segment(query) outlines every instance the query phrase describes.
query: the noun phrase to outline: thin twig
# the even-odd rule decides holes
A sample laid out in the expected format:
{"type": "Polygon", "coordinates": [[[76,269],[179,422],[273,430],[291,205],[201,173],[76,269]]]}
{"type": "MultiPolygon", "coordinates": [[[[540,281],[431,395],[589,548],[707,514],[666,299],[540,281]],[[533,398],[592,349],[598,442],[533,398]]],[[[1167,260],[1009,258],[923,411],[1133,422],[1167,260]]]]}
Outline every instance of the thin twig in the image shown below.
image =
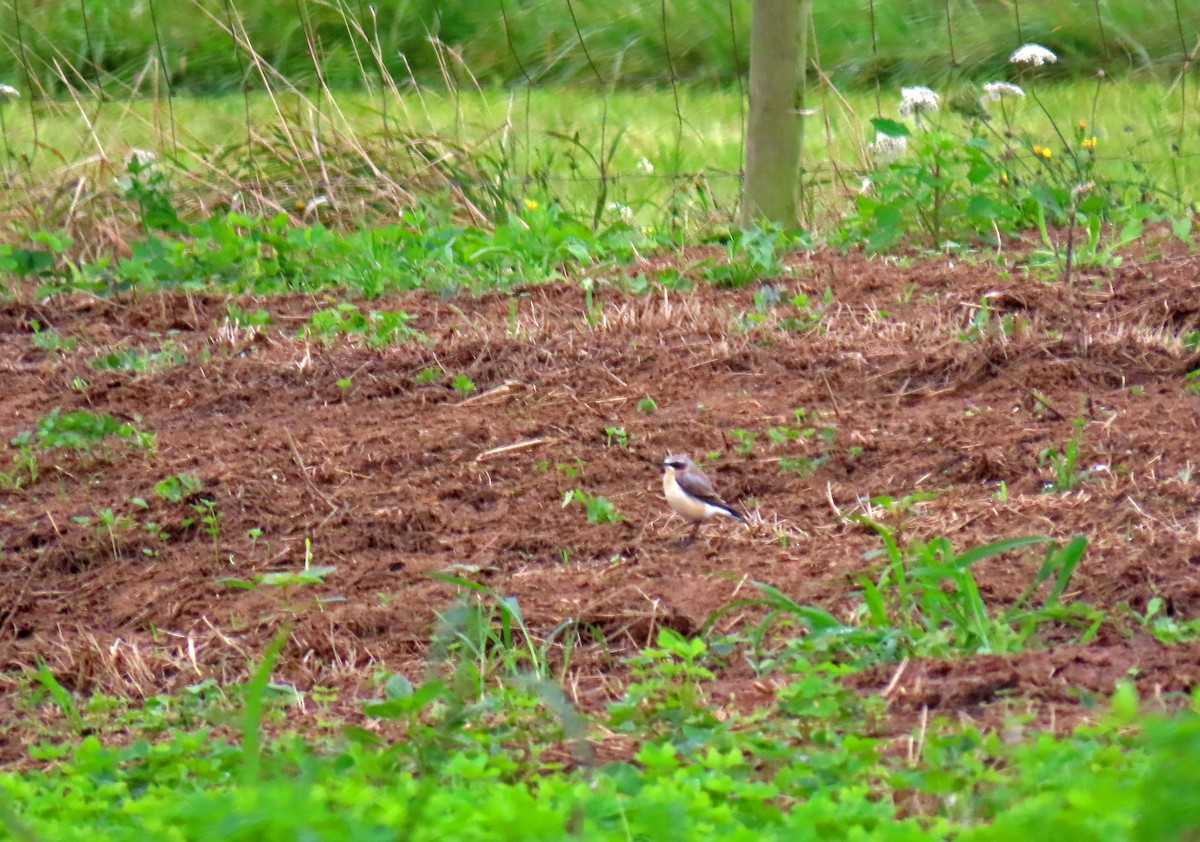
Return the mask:
{"type": "Polygon", "coordinates": [[[825,373],[821,373],[822,380],[834,410],[836,416],[840,419],[842,418],[842,414],[839,403],[825,373]]]}
{"type": "Polygon", "coordinates": [[[547,443],[558,441],[557,437],[541,437],[539,438],[529,439],[511,444],[491,448],[482,452],[476,457],[475,461],[478,462],[490,457],[517,450],[525,449],[547,443]]]}
{"type": "Polygon", "coordinates": [[[894,672],[890,680],[880,695],[886,699],[893,693],[899,682],[910,660],[906,656],[900,663],[894,672]]]}
{"type": "Polygon", "coordinates": [[[330,509],[335,511],[340,507],[317,488],[308,473],[293,436],[289,428],[283,427],[284,431],[287,437],[294,460],[310,490],[330,507],[330,509]]]}

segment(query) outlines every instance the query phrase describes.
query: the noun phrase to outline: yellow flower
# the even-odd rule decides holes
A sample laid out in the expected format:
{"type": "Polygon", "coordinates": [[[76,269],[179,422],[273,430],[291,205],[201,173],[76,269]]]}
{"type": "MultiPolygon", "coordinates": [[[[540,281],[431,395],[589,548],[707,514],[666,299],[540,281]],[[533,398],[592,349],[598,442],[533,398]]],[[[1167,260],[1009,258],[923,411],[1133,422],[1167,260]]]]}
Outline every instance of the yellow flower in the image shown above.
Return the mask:
{"type": "Polygon", "coordinates": [[[1094,150],[1096,146],[1097,139],[1095,135],[1082,139],[1081,144],[1085,149],[1094,150]]]}
{"type": "Polygon", "coordinates": [[[523,201],[527,210],[532,211],[536,210],[539,206],[538,202],[533,199],[527,198],[523,201]]]}
{"type": "Polygon", "coordinates": [[[1053,153],[1050,149],[1036,145],[1034,145],[1032,150],[1035,155],[1046,159],[1050,159],[1053,153]]]}
{"type": "Polygon", "coordinates": [[[1006,172],[1002,171],[999,178],[1001,185],[1007,185],[1009,182],[1009,177],[1006,172]]]}
{"type": "Polygon", "coordinates": [[[1081,118],[1078,122],[1078,127],[1081,131],[1082,130],[1086,128],[1086,120],[1082,119],[1081,118]]]}

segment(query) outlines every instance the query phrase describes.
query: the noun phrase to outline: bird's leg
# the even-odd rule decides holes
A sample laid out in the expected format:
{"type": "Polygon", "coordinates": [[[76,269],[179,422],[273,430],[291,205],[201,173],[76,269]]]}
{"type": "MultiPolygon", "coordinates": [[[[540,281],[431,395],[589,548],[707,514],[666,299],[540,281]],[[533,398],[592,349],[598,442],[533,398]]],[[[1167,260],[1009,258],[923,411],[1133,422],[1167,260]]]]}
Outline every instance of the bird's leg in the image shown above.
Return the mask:
{"type": "Polygon", "coordinates": [[[684,546],[690,546],[696,541],[701,523],[700,521],[696,521],[691,532],[685,540],[684,542],[684,546]]]}

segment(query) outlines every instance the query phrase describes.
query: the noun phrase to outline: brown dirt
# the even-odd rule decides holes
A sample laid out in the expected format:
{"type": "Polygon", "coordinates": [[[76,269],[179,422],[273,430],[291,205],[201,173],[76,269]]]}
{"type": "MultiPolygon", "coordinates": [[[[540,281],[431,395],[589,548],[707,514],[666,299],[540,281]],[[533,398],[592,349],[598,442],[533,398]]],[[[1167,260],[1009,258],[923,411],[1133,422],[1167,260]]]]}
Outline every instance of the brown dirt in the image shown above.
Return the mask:
{"type": "MultiPolygon", "coordinates": [[[[327,303],[300,296],[238,303],[269,308],[277,322],[260,334],[220,328],[227,298],[176,294],[118,300],[78,297],[0,305],[0,432],[6,441],[56,406],[108,412],[157,432],[157,448],[145,454],[114,445],[96,456],[44,453],[34,486],[0,492],[0,668],[12,677],[42,657],[66,687],[138,696],[175,690],[206,677],[240,681],[277,628],[294,623],[276,678],[337,689],[346,709],[373,692],[377,669],[419,675],[435,618],[456,591],[426,573],[458,572],[518,601],[530,628],[542,636],[571,617],[587,628],[571,658],[567,690],[585,708],[600,705],[620,686],[619,660],[664,625],[691,635],[755,578],[847,619],[877,536],[843,516],[867,510],[870,495],[932,492],[905,527],[911,537],[949,536],[958,549],[1007,536],[1087,534],[1090,543],[1069,595],[1106,611],[1110,618],[1091,645],[1070,644],[1070,629],[1049,632],[1050,649],[878,667],[853,679],[864,694],[889,690],[895,729],[909,728],[922,710],[992,722],[1015,706],[1049,722],[1075,722],[1118,680],[1133,674],[1143,692],[1184,693],[1200,681],[1200,643],[1164,647],[1147,636],[1120,606],[1142,610],[1155,595],[1181,620],[1200,616],[1200,494],[1194,481],[1200,396],[1184,391],[1184,375],[1200,365],[1178,336],[1200,328],[1200,258],[1171,245],[1107,274],[1085,274],[1077,299],[1090,344],[1085,360],[1077,354],[1071,298],[1061,285],[955,258],[900,261],[828,254],[796,257],[791,275],[775,281],[786,302],[747,330],[730,329],[737,314],[754,312],[753,290],[628,294],[605,288],[599,323],[588,325],[579,286],[562,284],[466,301],[413,294],[363,305],[414,312],[431,341],[373,350],[351,339],[326,347],[294,336],[307,314],[327,303]],[[708,471],[728,499],[748,502],[754,529],[713,523],[691,548],[678,546],[687,529],[664,505],[657,464],[665,452],[724,452],[708,471]],[[181,527],[191,508],[155,497],[155,482],[182,471],[197,473],[223,516],[218,549],[200,527],[181,527]],[[98,371],[87,363],[100,349],[155,344],[167,336],[190,356],[187,364],[150,374],[98,371]],[[1073,493],[1043,493],[1052,472],[1038,454],[1066,444],[1091,397],[1092,416],[1080,444],[1079,467],[1098,469],[1073,493]],[[232,590],[221,579],[301,568],[308,537],[314,564],[337,565],[323,585],[289,592],[232,590]],[[780,469],[780,457],[821,456],[819,439],[772,445],[765,430],[782,425],[836,428],[828,459],[806,478],[780,469]],[[835,291],[818,332],[790,332],[780,321],[797,291],[819,302],[827,284],[835,291]],[[607,497],[627,519],[619,524],[589,525],[580,506],[561,507],[564,492],[576,486],[607,497]],[[994,311],[1014,316],[1015,331],[960,340],[985,295],[994,311]],[[58,356],[31,346],[30,319],[79,339],[79,349],[58,356]],[[136,521],[114,539],[71,518],[108,507],[136,521]],[[466,400],[446,384],[413,382],[427,365],[470,376],[478,387],[466,400]],[[752,453],[736,453],[736,428],[758,433],[752,453]],[[166,544],[149,538],[141,524],[152,519],[168,528],[166,544]],[[614,425],[628,431],[628,450],[610,444],[604,430],[614,425]],[[653,415],[635,408],[645,395],[658,402],[653,415]]],[[[984,600],[1002,607],[1022,592],[1040,558],[1018,552],[975,566],[984,600]]],[[[718,676],[717,703],[762,704],[771,690],[736,662],[718,676]]],[[[0,760],[22,756],[29,734],[16,727],[0,736],[0,760]]],[[[0,708],[14,711],[14,678],[0,708]]]]}

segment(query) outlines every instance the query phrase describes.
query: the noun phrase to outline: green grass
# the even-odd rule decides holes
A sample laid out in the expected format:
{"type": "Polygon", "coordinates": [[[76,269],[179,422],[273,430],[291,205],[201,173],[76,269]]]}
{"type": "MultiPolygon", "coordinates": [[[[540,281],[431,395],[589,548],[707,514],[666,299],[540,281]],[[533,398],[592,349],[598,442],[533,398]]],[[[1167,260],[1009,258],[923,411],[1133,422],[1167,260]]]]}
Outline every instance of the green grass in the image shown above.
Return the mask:
{"type": "Polygon", "coordinates": [[[846,689],[840,671],[820,662],[793,661],[773,703],[756,711],[715,713],[709,694],[716,654],[704,642],[661,630],[656,643],[629,659],[630,684],[605,712],[582,717],[551,682],[520,671],[541,656],[520,643],[526,629],[516,605],[479,592],[442,616],[442,669],[419,684],[386,673],[378,678],[378,696],[362,708],[371,728],[354,726],[320,739],[300,739],[286,723],[300,701],[299,690],[269,681],[282,634],[247,684],[221,688],[208,681],[175,697],[150,697],[143,705],[71,695],[44,666],[31,679],[24,704],[59,711],[59,734],[47,733],[31,751],[44,769],[0,774],[0,826],[16,839],[487,839],[710,839],[1017,840],[1055,835],[1107,841],[1186,838],[1200,826],[1200,812],[1193,795],[1200,778],[1200,697],[1171,717],[1143,710],[1132,685],[1122,685],[1095,723],[1058,737],[1028,728],[1016,714],[1002,735],[935,718],[915,731],[904,752],[874,734],[884,702],[846,689]],[[597,761],[592,745],[607,736],[627,735],[627,760],[597,761]]]}
{"type": "MultiPolygon", "coordinates": [[[[1029,258],[1052,272],[1063,260],[1054,230],[1078,213],[1077,265],[1112,266],[1148,220],[1170,218],[1180,236],[1188,234],[1186,207],[1195,200],[1199,161],[1179,139],[1180,98],[1158,84],[1109,83],[1027,84],[1032,93],[989,124],[965,124],[948,106],[911,132],[909,156],[889,165],[871,165],[864,151],[875,130],[871,97],[825,98],[827,129],[809,132],[804,218],[812,233],[798,239],[770,231],[729,232],[739,188],[740,110],[735,94],[692,89],[680,92],[683,113],[701,115],[675,136],[674,99],[668,94],[615,92],[605,104],[584,91],[536,92],[527,113],[505,91],[481,91],[458,98],[427,94],[403,147],[371,133],[381,127],[362,95],[343,98],[344,121],[325,127],[319,154],[292,155],[293,144],[306,144],[303,120],[291,123],[260,100],[251,121],[280,120],[276,144],[251,153],[226,144],[241,134],[235,100],[179,100],[176,111],[185,150],[178,166],[118,166],[89,163],[104,190],[92,202],[124,230],[131,253],[117,257],[70,201],[71,191],[53,186],[75,170],[52,171],[48,153],[26,171],[8,170],[29,189],[11,191],[5,219],[15,236],[0,245],[0,273],[38,276],[40,293],[77,288],[104,294],[159,286],[253,292],[339,288],[371,300],[389,291],[431,287],[447,295],[573,276],[583,267],[630,262],[636,255],[706,239],[725,243],[726,257],[700,268],[702,279],[733,288],[778,273],[780,251],[822,240],[883,250],[899,243],[967,249],[1019,230],[1038,229],[1043,243],[1029,258]],[[262,216],[229,206],[230,190],[259,200],[262,216]],[[1077,204],[1074,189],[1087,178],[1097,186],[1077,204]],[[383,184],[362,169],[365,161],[394,180],[383,184]],[[940,219],[927,219],[930,206],[942,208],[940,219]],[[1050,160],[1034,154],[1034,146],[1051,151],[1050,160]]],[[[115,162],[129,145],[167,141],[147,102],[98,123],[94,138],[115,162]]],[[[77,116],[58,110],[40,121],[41,137],[67,159],[89,140],[77,116]]],[[[819,328],[821,302],[798,302],[788,314],[764,300],[741,327],[753,329],[758,319],[786,318],[800,330],[819,328]]],[[[19,150],[32,144],[30,123],[9,122],[8,142],[19,150]]],[[[883,126],[897,132],[895,95],[885,102],[883,126]]]]}
{"type": "MultiPolygon", "coordinates": [[[[399,98],[387,124],[395,131],[432,135],[473,145],[484,142],[509,124],[519,149],[536,153],[539,146],[553,146],[551,135],[572,136],[579,131],[581,145],[598,152],[602,119],[607,114],[608,143],[616,145],[611,171],[653,182],[675,173],[703,170],[736,173],[741,163],[743,109],[738,90],[692,86],[679,89],[679,108],[685,123],[676,159],[677,114],[671,90],[613,91],[601,96],[585,88],[567,87],[529,91],[495,88],[448,93],[431,89],[399,98]],[[655,167],[651,174],[637,168],[643,157],[655,167]]],[[[1154,164],[1167,157],[1178,132],[1181,109],[1180,90],[1158,83],[1079,80],[1052,84],[1038,89],[1050,112],[1066,126],[1086,118],[1103,140],[1097,152],[1104,157],[1129,157],[1154,164]]],[[[118,161],[132,148],[158,149],[164,141],[161,106],[150,99],[109,104],[91,130],[69,104],[46,105],[38,120],[42,142],[70,158],[77,149],[88,155],[101,150],[118,161]]],[[[875,137],[868,120],[876,113],[874,93],[851,89],[841,92],[845,102],[814,89],[810,104],[831,121],[827,132],[817,122],[808,130],[806,152],[813,161],[861,161],[864,145],[875,137]]],[[[241,97],[180,97],[174,105],[180,145],[201,150],[221,149],[245,137],[245,117],[241,97]]],[[[304,103],[284,96],[280,104],[286,114],[298,114],[305,124],[331,135],[331,125],[353,134],[367,134],[384,129],[376,101],[364,93],[338,92],[336,100],[341,114],[318,116],[304,103]]],[[[28,116],[16,103],[7,106],[9,136],[15,151],[31,152],[32,130],[28,116]]],[[[1056,142],[1051,125],[1032,102],[1021,102],[1015,116],[1049,144],[1056,142]]],[[[250,125],[262,127],[278,125],[278,114],[269,98],[257,93],[250,101],[250,125]]],[[[881,93],[882,115],[895,118],[900,86],[900,82],[881,93]]],[[[956,88],[919,77],[902,84],[932,84],[945,96],[956,88]]],[[[1188,86],[1190,109],[1200,100],[1196,86],[1188,86]]]]}
{"type": "MultiPolygon", "coordinates": [[[[22,99],[0,103],[3,178],[13,184],[0,213],[15,245],[0,245],[0,273],[70,275],[71,287],[111,291],[162,283],[261,291],[297,286],[295,258],[326,250],[327,271],[366,296],[430,283],[445,291],[503,286],[502,275],[548,280],[567,268],[697,237],[725,238],[738,203],[744,152],[745,96],[731,62],[729,22],[745,33],[745,3],[732,9],[710,0],[625,9],[616,21],[602,4],[551,0],[502,7],[499,2],[438,4],[435,20],[413,8],[385,9],[369,40],[358,27],[363,4],[184,3],[157,9],[158,32],[150,28],[150,4],[112,7],[86,0],[60,15],[8,3],[14,22],[21,11],[21,40],[0,51],[0,76],[26,88],[22,99]],[[114,262],[71,198],[80,185],[96,186],[93,213],[142,230],[130,256],[114,262]],[[161,43],[175,89],[204,96],[134,96],[121,84],[161,43]],[[227,12],[237,12],[255,48],[235,57],[218,35],[227,12]],[[678,85],[664,85],[663,13],[667,32],[684,32],[669,52],[678,85]],[[514,48],[537,82],[512,87],[514,48]],[[309,39],[316,38],[326,88],[312,83],[309,39]],[[322,228],[347,229],[374,224],[370,234],[331,238],[322,228]],[[52,49],[72,89],[67,96],[47,57],[52,49]],[[254,57],[277,68],[265,92],[254,57]],[[622,247],[594,235],[622,226],[622,247]],[[576,23],[596,67],[583,60],[576,23]],[[402,74],[394,64],[402,50],[409,61],[402,74]],[[545,51],[554,32],[564,49],[545,51]],[[105,95],[87,87],[99,74],[105,95]],[[596,73],[619,84],[594,85],[596,73]],[[99,70],[80,56],[91,49],[99,70]]],[[[813,25],[829,77],[813,76],[809,90],[801,222],[839,245],[972,247],[1017,230],[1041,229],[1040,264],[1051,269],[1064,262],[1048,231],[1074,221],[1086,233],[1076,264],[1108,266],[1146,220],[1170,217],[1182,237],[1200,174],[1184,116],[1196,108],[1197,85],[1171,84],[1185,35],[1200,21],[1200,3],[1097,4],[1094,17],[1058,1],[1023,10],[1022,40],[1041,40],[1060,52],[1060,61],[1030,74],[1005,63],[1017,40],[1006,7],[965,2],[950,8],[959,70],[948,72],[942,13],[905,0],[876,8],[879,41],[872,51],[864,16],[818,7],[813,25]],[[916,82],[938,87],[944,108],[911,135],[910,158],[888,168],[872,161],[868,145],[897,113],[899,86],[916,82]],[[973,105],[980,91],[969,82],[1011,77],[1030,89],[989,125],[964,129],[954,109],[973,105]],[[1101,187],[1077,209],[1071,191],[1091,178],[1101,187]],[[1091,147],[1081,157],[1075,128],[1082,121],[1091,147]],[[1158,69],[1121,79],[1120,66],[1158,69]],[[1110,74],[1093,82],[1098,64],[1110,74]]],[[[737,287],[777,267],[770,233],[707,273],[714,283],[737,287]]]]}
{"type": "MultiPolygon", "coordinates": [[[[161,54],[176,90],[211,93],[262,85],[252,57],[306,88],[317,83],[309,42],[315,44],[322,77],[334,88],[390,80],[440,85],[447,74],[466,89],[476,79],[486,83],[546,83],[665,84],[672,76],[729,84],[746,66],[751,3],[720,0],[625,3],[617,13],[602,0],[531,0],[519,3],[496,0],[442,0],[438,3],[274,2],[267,0],[189,0],[173,3],[112,3],[96,0],[54,6],[5,0],[0,7],[8,36],[0,49],[0,81],[23,82],[27,65],[39,88],[61,90],[64,78],[76,88],[100,81],[110,95],[137,85],[144,94],[163,84],[149,63],[161,54]],[[226,26],[232,12],[252,49],[234,50],[226,26]],[[21,42],[17,40],[16,10],[21,13],[21,42]]],[[[1087,74],[1102,66],[1111,74],[1148,67],[1166,73],[1177,67],[1200,25],[1200,2],[1181,0],[1177,5],[1169,0],[1083,4],[1067,0],[1020,4],[1021,34],[1011,5],[970,0],[943,5],[907,0],[874,3],[877,42],[872,46],[869,0],[846,3],[813,3],[813,25],[821,63],[841,83],[944,78],[952,73],[995,75],[1007,54],[1023,40],[1045,43],[1087,74]],[[950,37],[959,69],[952,72],[950,37]]]]}

